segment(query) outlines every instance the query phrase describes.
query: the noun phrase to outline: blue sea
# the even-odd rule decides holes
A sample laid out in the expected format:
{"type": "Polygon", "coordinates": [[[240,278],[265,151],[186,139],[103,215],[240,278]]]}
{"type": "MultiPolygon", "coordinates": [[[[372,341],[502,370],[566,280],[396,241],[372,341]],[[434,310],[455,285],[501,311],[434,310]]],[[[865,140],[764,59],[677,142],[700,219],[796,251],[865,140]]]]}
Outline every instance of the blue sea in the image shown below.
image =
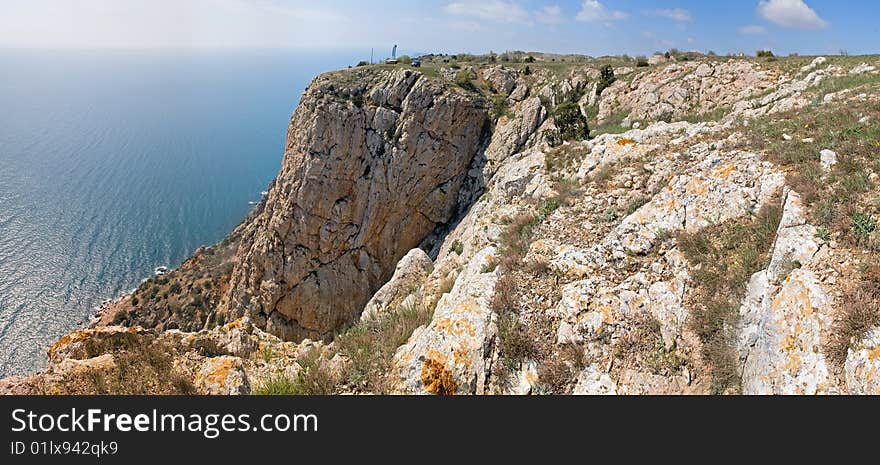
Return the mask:
{"type": "Polygon", "coordinates": [[[97,306],[136,287],[159,266],[177,266],[201,245],[217,243],[242,220],[280,168],[288,122],[301,94],[314,75],[358,61],[354,53],[312,53],[288,51],[103,51],[38,51],[0,50],[0,376],[29,374],[45,366],[45,348],[57,338],[85,324],[97,306]]]}

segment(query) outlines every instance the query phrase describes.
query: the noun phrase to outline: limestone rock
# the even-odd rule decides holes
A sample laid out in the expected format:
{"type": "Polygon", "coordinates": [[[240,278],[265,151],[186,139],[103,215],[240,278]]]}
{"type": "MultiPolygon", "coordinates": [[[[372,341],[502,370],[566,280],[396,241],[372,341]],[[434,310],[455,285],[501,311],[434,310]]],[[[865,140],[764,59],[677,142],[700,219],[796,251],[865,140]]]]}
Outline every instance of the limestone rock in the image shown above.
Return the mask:
{"type": "MultiPolygon", "coordinates": [[[[529,139],[547,118],[547,113],[539,98],[534,97],[525,100],[514,109],[514,115],[512,119],[502,118],[493,136],[485,154],[490,169],[496,169],[507,158],[520,151],[529,139]]],[[[488,177],[491,177],[491,172],[488,177]]]]}
{"type": "Polygon", "coordinates": [[[854,75],[863,74],[873,72],[877,69],[875,66],[868,65],[867,63],[863,63],[850,70],[849,74],[854,75]]]}
{"type": "Polygon", "coordinates": [[[574,395],[600,396],[609,395],[617,395],[617,386],[608,374],[600,372],[596,366],[588,366],[578,375],[577,382],[573,392],[574,395]]]}
{"type": "Polygon", "coordinates": [[[497,332],[494,313],[490,307],[498,277],[498,271],[487,272],[487,264],[494,258],[496,251],[492,247],[479,251],[458,277],[451,291],[440,299],[431,322],[428,326],[416,331],[407,343],[396,352],[394,359],[395,373],[399,376],[402,392],[412,394],[436,394],[441,395],[486,393],[492,350],[497,332]]]}
{"type": "Polygon", "coordinates": [[[857,344],[854,348],[850,349],[845,363],[846,381],[848,392],[852,395],[880,395],[880,328],[875,328],[867,334],[865,338],[857,344]]]}
{"type": "Polygon", "coordinates": [[[329,337],[336,330],[358,318],[372,295],[391,277],[398,261],[431,233],[458,213],[458,197],[481,141],[488,110],[478,98],[407,69],[391,71],[358,70],[353,83],[332,74],[317,78],[305,93],[290,125],[287,148],[279,177],[267,197],[264,211],[244,229],[229,287],[220,309],[231,317],[250,316],[257,325],[287,340],[329,337]],[[344,99],[358,94],[362,104],[344,99]]]}
{"type": "Polygon", "coordinates": [[[374,318],[389,310],[393,310],[418,289],[433,266],[433,262],[423,250],[417,248],[409,252],[397,265],[394,275],[391,280],[380,289],[367,304],[363,313],[361,319],[374,318]]]}
{"type": "Polygon", "coordinates": [[[838,158],[836,153],[830,150],[825,149],[820,152],[820,161],[822,166],[824,170],[829,171],[838,163],[838,158]]]}
{"type": "Polygon", "coordinates": [[[245,395],[250,393],[250,386],[241,360],[235,357],[223,356],[206,360],[197,374],[194,383],[199,392],[204,395],[245,395]]]}
{"type": "Polygon", "coordinates": [[[783,213],[771,261],[768,267],[768,277],[771,283],[777,283],[785,278],[788,272],[795,268],[799,268],[805,264],[809,264],[820,248],[815,227],[806,223],[804,209],[800,195],[791,190],[787,196],[783,209],[783,213]]]}
{"type": "Polygon", "coordinates": [[[815,228],[806,223],[800,198],[793,190],[787,196],[782,219],[768,270],[760,272],[752,278],[747,295],[741,308],[740,350],[743,363],[743,393],[748,394],[824,394],[832,392],[832,385],[826,360],[822,350],[822,330],[829,326],[832,300],[817,275],[808,269],[820,247],[815,241],[815,228]],[[797,262],[802,268],[791,271],[793,262],[797,262]]]}
{"type": "Polygon", "coordinates": [[[490,83],[493,91],[499,94],[506,96],[510,95],[517,84],[515,71],[506,69],[501,66],[489,67],[483,71],[483,78],[490,83]]]}
{"type": "Polygon", "coordinates": [[[778,293],[762,300],[763,313],[754,347],[749,351],[743,370],[743,393],[748,394],[808,394],[829,394],[830,382],[827,363],[822,352],[821,330],[828,323],[823,314],[829,314],[830,299],[815,274],[806,270],[796,270],[785,281],[778,293]]]}

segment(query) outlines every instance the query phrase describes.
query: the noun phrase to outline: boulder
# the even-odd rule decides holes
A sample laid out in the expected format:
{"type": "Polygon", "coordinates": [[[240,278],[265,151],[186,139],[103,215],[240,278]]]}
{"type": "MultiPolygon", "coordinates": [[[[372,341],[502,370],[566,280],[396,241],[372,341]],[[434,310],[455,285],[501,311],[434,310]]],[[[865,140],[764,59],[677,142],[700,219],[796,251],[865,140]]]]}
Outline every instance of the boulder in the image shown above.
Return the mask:
{"type": "Polygon", "coordinates": [[[250,393],[250,386],[241,359],[228,356],[222,356],[205,360],[195,378],[194,385],[201,395],[246,395],[250,393]]]}
{"type": "Polygon", "coordinates": [[[487,393],[487,379],[491,371],[491,360],[497,329],[495,321],[496,317],[491,308],[495,285],[499,275],[497,270],[489,271],[489,264],[495,257],[496,251],[492,246],[478,252],[457,278],[451,291],[443,296],[437,304],[432,321],[425,327],[416,330],[407,343],[398,350],[394,357],[394,370],[400,381],[400,391],[409,394],[428,394],[443,395],[487,393]]]}
{"type": "Polygon", "coordinates": [[[400,305],[421,286],[424,279],[430,272],[433,266],[433,262],[423,250],[417,248],[409,252],[397,265],[394,275],[391,280],[378,291],[367,304],[361,317],[362,320],[378,317],[389,310],[393,310],[400,305]]]}

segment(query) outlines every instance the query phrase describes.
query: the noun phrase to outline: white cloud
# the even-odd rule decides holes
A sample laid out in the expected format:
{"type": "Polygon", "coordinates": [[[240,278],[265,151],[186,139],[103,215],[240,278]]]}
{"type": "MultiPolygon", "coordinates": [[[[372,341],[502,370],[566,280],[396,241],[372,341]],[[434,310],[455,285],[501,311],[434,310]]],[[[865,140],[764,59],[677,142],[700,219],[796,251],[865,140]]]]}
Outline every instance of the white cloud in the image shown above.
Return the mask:
{"type": "Polygon", "coordinates": [[[582,7],[576,18],[579,21],[589,22],[600,21],[608,21],[623,20],[628,18],[629,14],[622,11],[616,10],[609,11],[602,3],[597,0],[583,0],[582,7]]]}
{"type": "Polygon", "coordinates": [[[767,31],[763,26],[757,25],[747,25],[739,28],[739,33],[743,35],[758,35],[763,34],[767,31]]]}
{"type": "Polygon", "coordinates": [[[654,17],[664,18],[679,22],[688,22],[693,20],[691,13],[687,10],[680,8],[675,8],[673,9],[665,9],[645,10],[641,11],[644,15],[654,17]]]}
{"type": "Polygon", "coordinates": [[[822,29],[828,26],[828,23],[824,20],[810,7],[802,0],[761,0],[757,9],[759,16],[771,22],[784,27],[812,30],[822,29]]]}
{"type": "Polygon", "coordinates": [[[558,6],[546,6],[535,14],[537,20],[542,23],[549,24],[558,24],[562,22],[562,9],[558,6]]]}
{"type": "Polygon", "coordinates": [[[524,23],[529,21],[529,15],[521,6],[516,3],[502,0],[463,0],[446,5],[445,9],[448,13],[456,16],[471,17],[475,17],[484,20],[509,23],[524,23]]]}

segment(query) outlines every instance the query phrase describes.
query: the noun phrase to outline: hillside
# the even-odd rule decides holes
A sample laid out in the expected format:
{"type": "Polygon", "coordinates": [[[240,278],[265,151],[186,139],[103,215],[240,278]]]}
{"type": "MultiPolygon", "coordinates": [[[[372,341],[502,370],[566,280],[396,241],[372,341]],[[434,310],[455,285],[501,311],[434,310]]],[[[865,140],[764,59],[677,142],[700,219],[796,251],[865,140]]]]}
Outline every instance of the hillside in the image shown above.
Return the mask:
{"type": "Polygon", "coordinates": [[[263,201],[223,243],[201,249],[173,273],[149,280],[135,292],[105,308],[91,327],[69,334],[49,348],[50,367],[43,373],[0,381],[0,393],[41,394],[143,393],[269,394],[880,394],[880,73],[880,57],[802,57],[763,59],[699,57],[644,62],[540,54],[537,59],[490,63],[483,57],[428,57],[420,70],[404,66],[364,66],[321,75],[310,84],[291,120],[282,168],[263,201]]]}

